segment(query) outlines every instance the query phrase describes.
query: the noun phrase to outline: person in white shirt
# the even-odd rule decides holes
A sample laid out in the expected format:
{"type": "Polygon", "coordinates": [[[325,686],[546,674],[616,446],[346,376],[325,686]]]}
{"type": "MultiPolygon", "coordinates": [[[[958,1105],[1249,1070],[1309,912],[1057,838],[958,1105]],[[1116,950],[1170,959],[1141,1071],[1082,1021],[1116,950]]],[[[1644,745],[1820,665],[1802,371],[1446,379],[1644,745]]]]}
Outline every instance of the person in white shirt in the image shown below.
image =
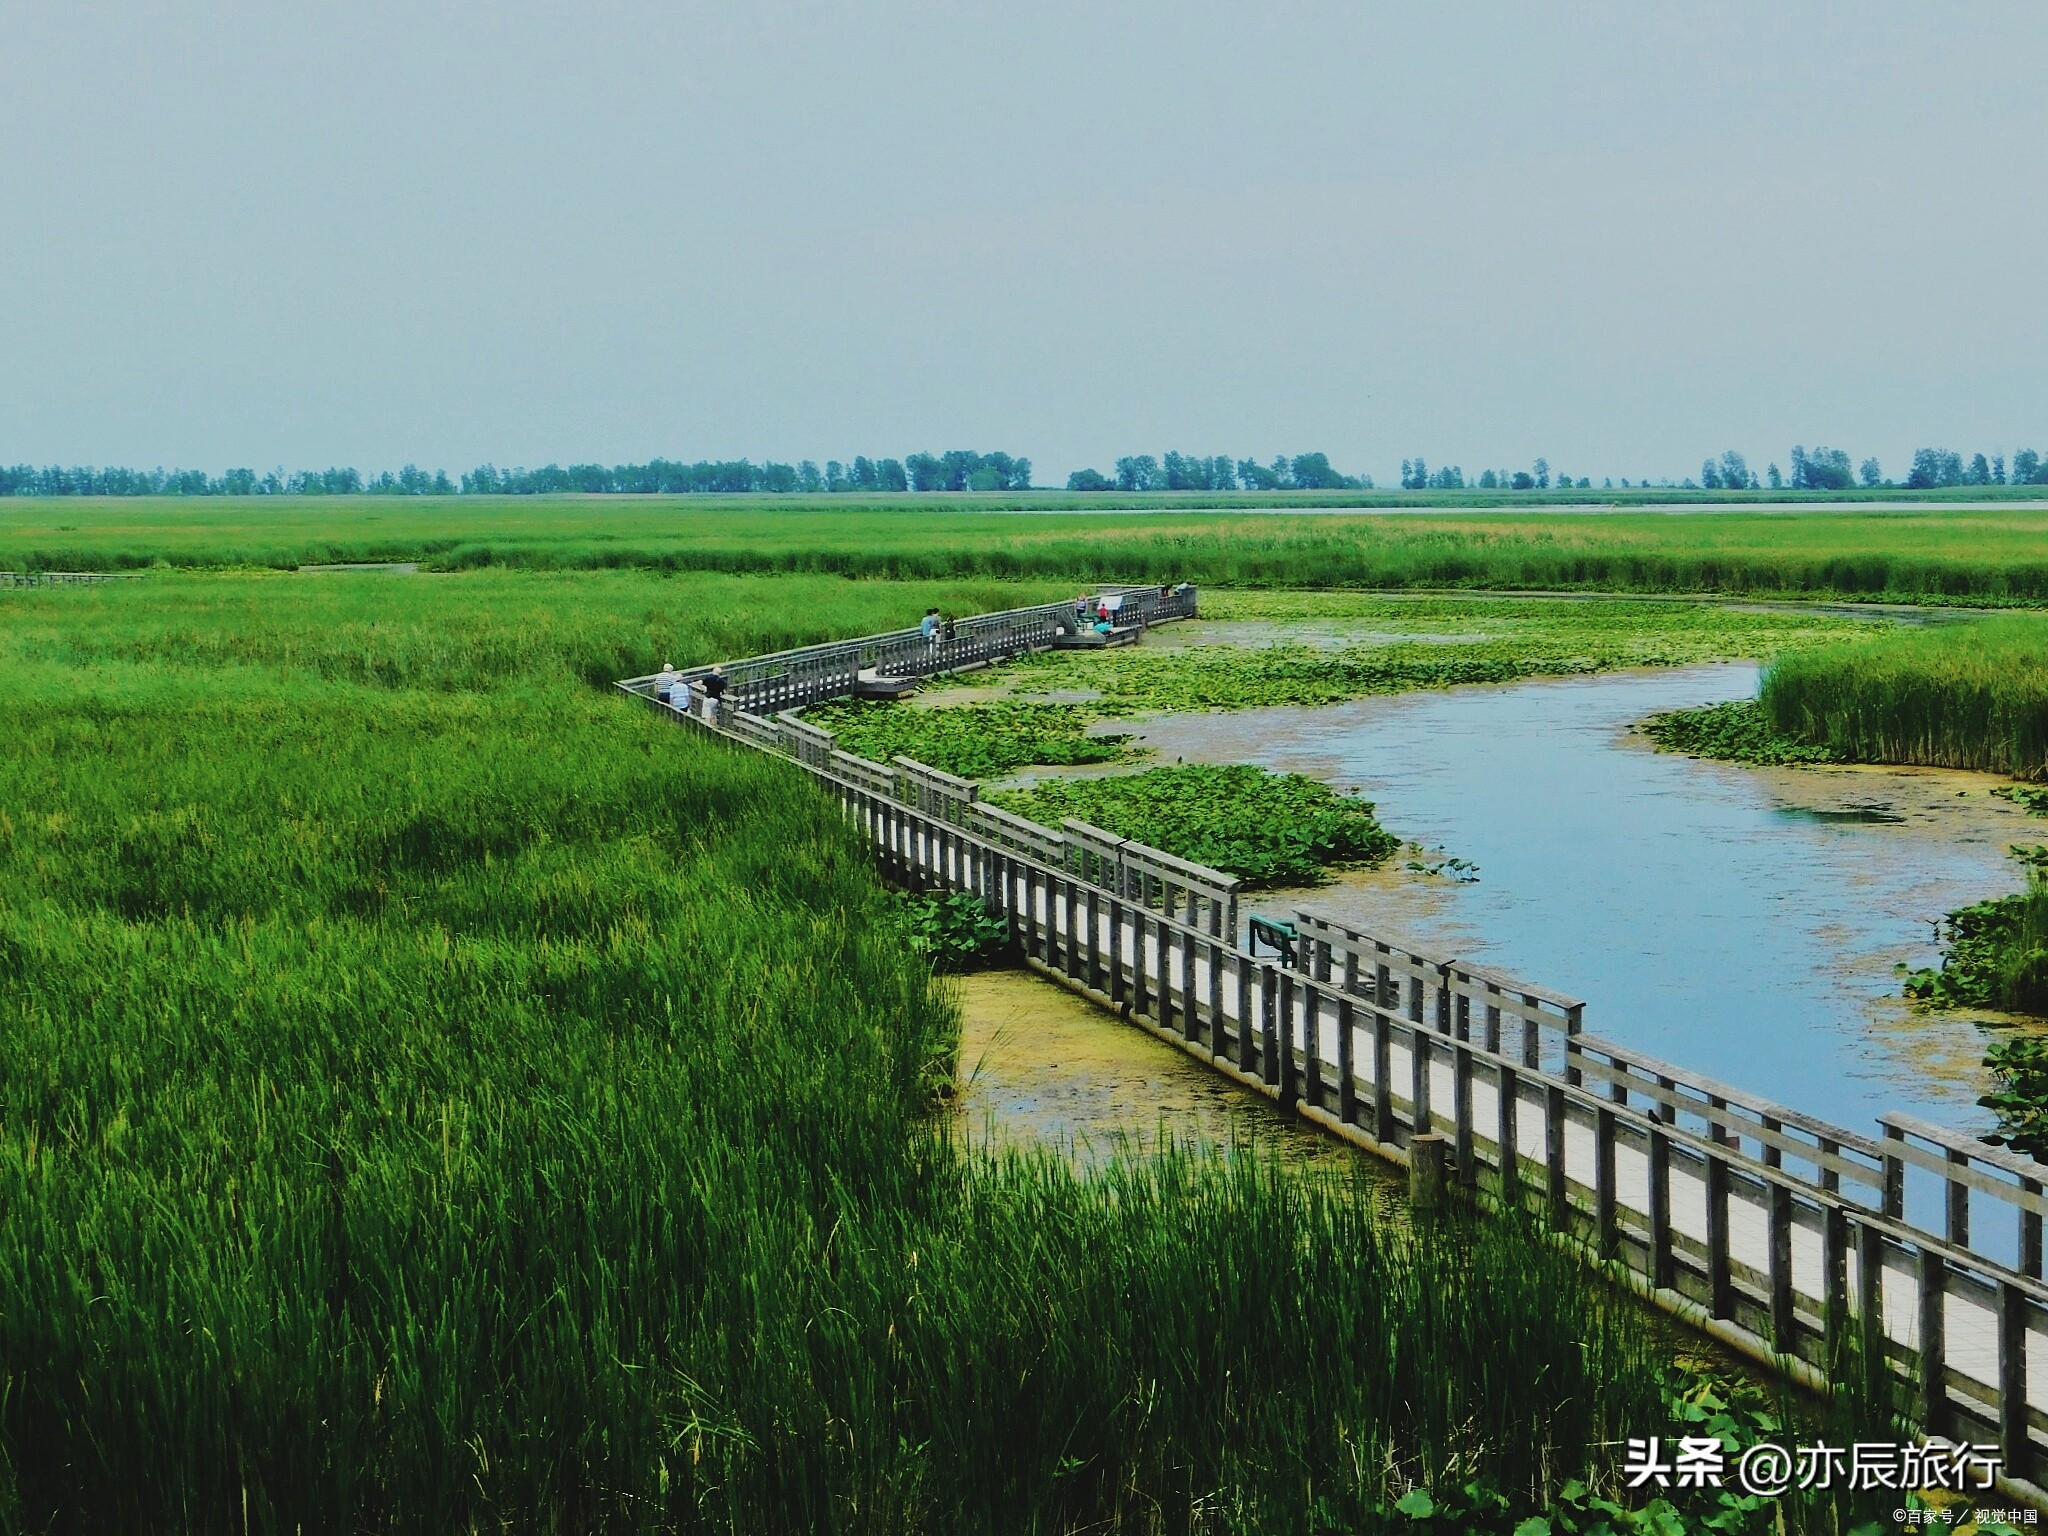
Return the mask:
{"type": "Polygon", "coordinates": [[[676,670],[665,660],[663,666],[656,678],[656,698],[664,704],[672,703],[672,696],[677,680],[676,670]]]}
{"type": "Polygon", "coordinates": [[[686,677],[677,682],[672,706],[685,715],[691,713],[693,705],[693,689],[690,681],[686,677]]]}

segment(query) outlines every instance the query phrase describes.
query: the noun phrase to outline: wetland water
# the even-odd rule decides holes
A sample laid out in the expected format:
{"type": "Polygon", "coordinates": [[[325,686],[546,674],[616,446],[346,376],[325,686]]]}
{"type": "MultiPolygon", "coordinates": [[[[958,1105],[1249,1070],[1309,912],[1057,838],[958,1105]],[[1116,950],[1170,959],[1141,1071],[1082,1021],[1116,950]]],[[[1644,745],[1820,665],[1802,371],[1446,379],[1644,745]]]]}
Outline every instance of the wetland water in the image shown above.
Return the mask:
{"type": "Polygon", "coordinates": [[[1759,770],[1659,753],[1628,727],[1653,711],[1754,696],[1757,666],[1735,663],[1413,693],[1330,706],[1158,717],[1136,727],[1159,761],[1244,762],[1311,775],[1374,799],[1383,823],[1400,836],[1478,865],[1475,883],[1403,872],[1404,852],[1378,873],[1348,875],[1313,891],[1260,893],[1250,910],[1284,913],[1299,905],[1339,916],[1366,932],[1405,936],[1432,952],[1476,960],[1587,1000],[1587,1028],[1748,1090],[1864,1130],[1879,1111],[1898,1108],[1961,1127],[1984,1124],[1981,1015],[1917,1013],[1903,1003],[1896,966],[1936,963],[1933,921],[1952,908],[2021,886],[2007,844],[2044,839],[2042,824],[1989,794],[1994,776],[1918,770],[1759,770]]]}
{"type": "Polygon", "coordinates": [[[1247,1092],[1180,1050],[1029,970],[974,972],[959,979],[963,1028],[959,1055],[960,1113],[970,1139],[999,1146],[1041,1144],[1063,1148],[1083,1160],[1114,1151],[1124,1141],[1149,1142],[1163,1130],[1174,1137],[1270,1150],[1289,1163],[1321,1163],[1358,1157],[1351,1149],[1247,1092]]]}

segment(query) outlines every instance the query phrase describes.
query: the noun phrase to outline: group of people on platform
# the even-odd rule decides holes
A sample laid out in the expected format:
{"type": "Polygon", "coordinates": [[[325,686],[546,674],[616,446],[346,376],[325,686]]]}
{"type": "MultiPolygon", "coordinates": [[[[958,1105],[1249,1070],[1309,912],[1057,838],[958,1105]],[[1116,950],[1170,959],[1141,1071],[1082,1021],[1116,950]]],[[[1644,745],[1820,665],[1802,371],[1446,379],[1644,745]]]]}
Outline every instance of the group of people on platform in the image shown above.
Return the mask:
{"type": "Polygon", "coordinates": [[[708,674],[694,679],[680,675],[666,660],[656,678],[655,694],[658,701],[685,714],[699,716],[712,725],[717,723],[727,685],[723,666],[714,666],[708,674]]]}

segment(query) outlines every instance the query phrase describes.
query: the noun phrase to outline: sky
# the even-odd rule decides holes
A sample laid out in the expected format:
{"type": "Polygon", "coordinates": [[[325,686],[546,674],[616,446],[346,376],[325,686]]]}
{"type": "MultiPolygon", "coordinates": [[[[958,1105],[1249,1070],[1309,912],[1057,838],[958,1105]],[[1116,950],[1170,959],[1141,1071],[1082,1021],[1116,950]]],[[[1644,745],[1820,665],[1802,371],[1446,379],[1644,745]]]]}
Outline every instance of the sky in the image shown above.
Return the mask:
{"type": "Polygon", "coordinates": [[[1835,445],[1901,476],[1913,448],[2048,449],[2042,273],[2048,266],[2048,5],[2007,3],[1443,3],[815,4],[237,3],[0,0],[0,359],[0,461],[283,468],[724,458],[845,459],[961,447],[1029,455],[1041,485],[1130,453],[1329,453],[1338,467],[1392,484],[1401,459],[1617,477],[1684,476],[1724,448],[1784,464],[1791,443],[1835,445]]]}

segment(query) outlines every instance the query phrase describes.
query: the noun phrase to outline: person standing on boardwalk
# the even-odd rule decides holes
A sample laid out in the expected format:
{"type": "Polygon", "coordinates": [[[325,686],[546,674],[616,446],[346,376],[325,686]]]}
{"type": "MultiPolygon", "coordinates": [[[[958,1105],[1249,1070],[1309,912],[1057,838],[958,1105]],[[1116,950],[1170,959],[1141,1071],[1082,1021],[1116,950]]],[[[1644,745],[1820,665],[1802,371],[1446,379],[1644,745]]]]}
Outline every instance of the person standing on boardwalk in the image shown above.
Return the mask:
{"type": "Polygon", "coordinates": [[[938,607],[933,607],[928,609],[920,624],[920,634],[928,644],[937,645],[941,621],[938,607]]]}
{"type": "Polygon", "coordinates": [[[727,685],[727,680],[722,666],[714,666],[710,674],[702,680],[702,690],[706,699],[706,719],[713,724],[717,723],[727,685]]]}
{"type": "Polygon", "coordinates": [[[677,674],[671,664],[665,660],[661,669],[656,678],[656,697],[662,704],[670,704],[677,679],[677,674]]]}
{"type": "Polygon", "coordinates": [[[689,678],[680,678],[677,682],[672,703],[674,708],[686,715],[692,713],[693,701],[693,686],[689,678]]]}

